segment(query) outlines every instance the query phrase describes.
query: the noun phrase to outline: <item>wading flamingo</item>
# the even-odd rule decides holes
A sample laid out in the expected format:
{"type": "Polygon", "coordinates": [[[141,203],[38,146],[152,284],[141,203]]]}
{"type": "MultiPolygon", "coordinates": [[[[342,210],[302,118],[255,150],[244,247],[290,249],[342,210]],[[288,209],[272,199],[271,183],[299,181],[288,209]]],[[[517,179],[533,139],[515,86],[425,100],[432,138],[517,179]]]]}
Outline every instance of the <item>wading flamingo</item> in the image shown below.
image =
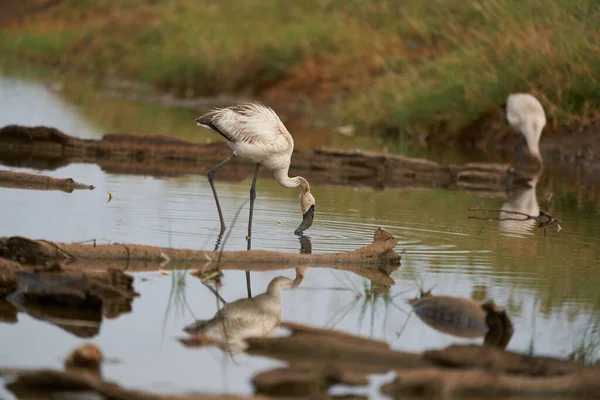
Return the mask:
{"type": "Polygon", "coordinates": [[[262,165],[272,171],[277,182],[284,187],[289,188],[301,186],[300,202],[303,219],[301,223],[294,233],[300,235],[312,225],[315,211],[315,200],[311,193],[308,181],[301,176],[289,177],[288,172],[294,145],[293,138],[276,113],[270,108],[258,103],[246,103],[213,110],[197,118],[195,122],[199,125],[222,135],[234,153],[209,171],[208,176],[218,210],[222,234],[225,229],[225,224],[214,182],[216,172],[229,161],[236,156],[244,157],[256,163],[254,174],[250,190],[250,206],[248,228],[248,249],[250,246],[254,203],[256,196],[256,183],[259,167],[262,165]]]}
{"type": "Polygon", "coordinates": [[[506,117],[509,124],[516,132],[520,134],[517,149],[517,162],[519,167],[522,161],[524,140],[526,142],[531,154],[536,160],[540,169],[543,167],[543,160],[539,148],[539,143],[542,132],[546,124],[546,118],[544,110],[541,104],[533,95],[526,93],[514,93],[507,96],[506,109],[506,117]]]}

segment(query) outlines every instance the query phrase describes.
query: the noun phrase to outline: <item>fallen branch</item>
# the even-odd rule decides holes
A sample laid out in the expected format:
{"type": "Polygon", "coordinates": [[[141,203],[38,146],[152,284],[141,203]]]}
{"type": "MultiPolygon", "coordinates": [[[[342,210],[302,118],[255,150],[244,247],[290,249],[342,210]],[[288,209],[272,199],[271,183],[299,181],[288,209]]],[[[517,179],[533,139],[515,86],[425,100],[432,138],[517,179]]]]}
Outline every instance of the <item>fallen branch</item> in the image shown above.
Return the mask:
{"type": "Polygon", "coordinates": [[[591,369],[572,374],[559,376],[543,377],[514,376],[488,370],[472,370],[460,371],[434,368],[409,371],[398,371],[396,380],[383,386],[381,391],[386,395],[399,398],[405,398],[405,396],[418,394],[424,396],[428,396],[436,394],[462,396],[472,395],[489,396],[493,395],[512,396],[590,396],[595,398],[600,392],[600,371],[591,369]]]}
{"type": "Polygon", "coordinates": [[[225,395],[201,394],[179,395],[161,395],[137,390],[127,389],[115,383],[106,381],[81,373],[69,371],[61,371],[48,369],[32,370],[6,369],[0,368],[0,376],[9,377],[16,377],[15,381],[7,385],[8,389],[21,399],[38,399],[40,394],[46,394],[50,392],[87,392],[91,391],[103,396],[108,399],[117,400],[207,400],[211,399],[222,400],[260,400],[269,398],[262,396],[254,396],[250,397],[225,395]]]}
{"type": "MultiPolygon", "coordinates": [[[[162,176],[170,176],[188,174],[205,174],[215,165],[231,154],[231,150],[225,143],[197,144],[162,136],[107,135],[100,140],[80,139],[69,136],[53,128],[10,125],[0,129],[0,160],[7,165],[20,166],[33,166],[46,169],[73,163],[98,163],[106,172],[162,176]]],[[[506,187],[521,188],[528,187],[530,178],[516,171],[509,164],[474,163],[463,165],[445,165],[422,159],[363,151],[351,151],[324,148],[315,150],[294,150],[291,173],[300,173],[312,182],[336,185],[363,186],[381,189],[385,187],[441,187],[484,192],[505,197],[506,187]]],[[[251,162],[238,157],[230,162],[219,176],[221,180],[242,181],[252,173],[251,162]]],[[[271,175],[265,169],[260,176],[271,175]]]]}
{"type": "MultiPolygon", "coordinates": [[[[545,395],[578,394],[583,395],[600,393],[600,368],[584,366],[570,361],[547,357],[531,356],[503,350],[499,347],[471,345],[453,345],[443,349],[426,351],[421,354],[409,353],[392,350],[385,343],[355,336],[343,332],[306,326],[294,323],[284,323],[292,332],[291,336],[247,339],[249,344],[248,353],[279,359],[290,364],[289,369],[278,369],[260,374],[253,380],[258,390],[270,393],[276,390],[292,390],[301,383],[311,385],[315,389],[322,390],[324,386],[338,380],[349,385],[362,385],[361,376],[395,370],[398,380],[384,386],[382,390],[385,394],[402,398],[407,395],[424,394],[465,394],[488,395],[500,394],[545,395]],[[345,375],[333,374],[340,367],[345,375]]],[[[491,303],[486,303],[488,314],[502,319],[502,313],[491,303]]]]}
{"type": "Polygon", "coordinates": [[[93,190],[95,186],[79,183],[70,178],[55,178],[43,175],[13,171],[0,171],[0,187],[20,189],[45,190],[59,190],[70,193],[77,189],[86,189],[93,190]]]}
{"type": "Polygon", "coordinates": [[[273,358],[288,362],[293,365],[305,366],[315,364],[326,364],[331,363],[343,365],[350,370],[367,374],[374,373],[385,373],[390,370],[400,368],[418,368],[429,367],[435,365],[417,354],[395,351],[381,346],[379,342],[370,345],[365,338],[361,344],[341,340],[339,336],[334,334],[330,335],[324,334],[322,335],[306,335],[286,337],[256,338],[250,338],[246,339],[249,346],[246,352],[250,354],[273,358]]]}
{"type": "Polygon", "coordinates": [[[354,372],[345,368],[341,365],[332,365],[334,364],[322,365],[316,364],[309,367],[284,367],[266,371],[258,374],[251,380],[256,388],[256,393],[278,396],[292,396],[296,397],[303,396],[308,396],[311,398],[322,398],[327,392],[328,387],[335,384],[342,384],[354,386],[363,386],[368,385],[369,381],[364,374],[354,372]]]}
{"type": "Polygon", "coordinates": [[[215,251],[176,249],[141,245],[115,244],[98,245],[77,243],[58,243],[41,240],[34,240],[17,236],[0,238],[0,257],[14,259],[26,264],[43,264],[56,261],[67,263],[71,269],[82,269],[119,267],[131,271],[137,268],[145,270],[159,270],[161,263],[167,262],[177,266],[180,261],[197,268],[199,264],[203,266],[199,272],[205,275],[207,271],[219,269],[239,269],[260,271],[305,266],[315,267],[324,266],[352,271],[371,280],[389,286],[395,282],[389,277],[389,273],[400,265],[400,254],[394,251],[397,241],[390,232],[380,228],[375,231],[373,242],[369,245],[350,252],[330,254],[297,254],[263,250],[237,251],[215,251]]]}
{"type": "Polygon", "coordinates": [[[0,280],[0,291],[7,300],[1,300],[10,320],[12,311],[15,317],[17,312],[23,312],[35,318],[52,324],[80,337],[91,337],[96,335],[99,331],[103,316],[109,318],[115,318],[121,314],[130,312],[132,300],[137,294],[133,289],[133,278],[118,270],[96,271],[72,271],[53,264],[47,268],[23,268],[20,264],[0,262],[0,276],[6,276],[7,280],[0,280]]]}

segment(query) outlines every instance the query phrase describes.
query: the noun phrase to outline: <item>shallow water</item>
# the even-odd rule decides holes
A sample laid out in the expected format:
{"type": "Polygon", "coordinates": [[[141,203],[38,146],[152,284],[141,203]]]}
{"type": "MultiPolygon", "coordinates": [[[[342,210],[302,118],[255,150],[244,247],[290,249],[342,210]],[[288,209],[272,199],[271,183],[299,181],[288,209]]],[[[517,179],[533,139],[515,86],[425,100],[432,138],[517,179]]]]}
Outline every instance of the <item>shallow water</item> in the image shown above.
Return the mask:
{"type": "MultiPolygon", "coordinates": [[[[366,298],[370,282],[352,273],[324,268],[310,268],[299,289],[282,292],[282,319],[322,327],[331,327],[388,341],[393,348],[411,351],[440,348],[452,343],[482,343],[482,339],[466,340],[439,333],[413,316],[407,319],[409,308],[404,300],[417,294],[416,280],[426,288],[435,286],[434,294],[493,299],[499,306],[507,307],[516,329],[507,349],[565,357],[583,343],[596,343],[594,330],[598,325],[600,269],[600,207],[579,188],[559,175],[542,176],[537,187],[510,200],[480,196],[472,193],[437,189],[387,189],[383,191],[310,185],[318,203],[315,223],[307,233],[314,254],[353,250],[370,242],[376,227],[386,227],[400,240],[396,251],[405,251],[400,268],[391,275],[396,280],[387,297],[366,298]],[[545,209],[544,201],[552,193],[551,211],[563,221],[543,231],[527,223],[469,220],[469,207],[521,210],[545,209]]],[[[94,191],[55,192],[0,189],[0,236],[22,236],[65,242],[90,240],[212,250],[220,224],[206,176],[159,178],[105,173],[95,164],[73,164],[44,174],[57,177],[69,177],[96,187],[94,191]],[[109,191],[114,198],[107,203],[109,191]]],[[[139,297],[133,301],[133,312],[102,321],[99,335],[89,340],[100,346],[106,356],[120,360],[106,365],[103,374],[128,386],[164,392],[198,391],[202,392],[253,393],[250,378],[256,373],[280,364],[274,360],[244,355],[232,357],[215,348],[187,349],[174,339],[183,336],[182,328],[196,319],[208,319],[217,311],[215,296],[194,277],[179,278],[186,271],[175,271],[166,276],[158,272],[133,273],[139,297]]],[[[0,127],[12,123],[53,126],[80,137],[97,137],[117,130],[143,134],[147,121],[143,115],[153,115],[156,106],[94,98],[94,106],[104,110],[109,127],[88,116],[83,102],[69,102],[73,95],[57,95],[40,83],[0,77],[0,117],[0,127]],[[128,117],[108,117],[110,109],[139,110],[128,117]]],[[[64,356],[83,340],[57,327],[20,312],[17,324],[0,324],[0,367],[60,367],[64,356]]],[[[258,179],[252,248],[300,253],[300,239],[292,233],[301,220],[296,190],[283,189],[271,179],[258,179]]],[[[218,180],[217,185],[230,235],[225,245],[226,250],[246,249],[247,202],[250,178],[234,184],[218,180]],[[232,225],[234,214],[244,204],[239,219],[232,225]]],[[[196,114],[176,109],[161,109],[162,116],[155,133],[178,132],[183,138],[196,133],[204,140],[206,133],[193,126],[182,135],[177,116],[196,114]]],[[[245,272],[225,270],[221,295],[229,301],[246,296],[245,272]]],[[[274,276],[294,277],[293,269],[273,272],[252,272],[253,295],[262,292],[274,276]]],[[[366,391],[376,398],[378,390],[374,385],[366,391]]],[[[339,144],[335,138],[321,145],[339,144]]]]}

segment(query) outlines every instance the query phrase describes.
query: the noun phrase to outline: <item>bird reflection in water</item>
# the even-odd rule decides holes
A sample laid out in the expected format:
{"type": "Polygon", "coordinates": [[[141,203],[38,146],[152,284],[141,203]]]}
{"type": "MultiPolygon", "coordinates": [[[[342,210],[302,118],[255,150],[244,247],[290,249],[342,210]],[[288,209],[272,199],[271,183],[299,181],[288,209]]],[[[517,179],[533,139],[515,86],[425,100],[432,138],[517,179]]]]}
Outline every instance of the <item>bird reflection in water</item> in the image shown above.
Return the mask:
{"type": "Polygon", "coordinates": [[[473,339],[483,337],[486,345],[502,348],[507,346],[513,334],[513,325],[504,309],[497,307],[493,301],[478,302],[468,298],[432,295],[431,290],[423,293],[422,289],[419,297],[407,301],[411,306],[415,314],[423,322],[430,327],[439,332],[460,338],[473,339]]]}
{"type": "Polygon", "coordinates": [[[282,317],[280,291],[296,288],[303,280],[307,268],[303,267],[295,269],[296,275],[294,280],[281,276],[273,278],[264,293],[250,298],[243,298],[226,304],[210,320],[199,320],[187,326],[183,330],[191,336],[180,341],[188,347],[212,345],[218,345],[222,350],[232,353],[238,353],[248,348],[245,339],[252,337],[268,337],[274,334],[281,323],[282,317]]]}
{"type": "Polygon", "coordinates": [[[537,217],[540,213],[540,209],[537,198],[536,191],[536,187],[542,174],[540,170],[530,181],[530,188],[513,194],[502,205],[501,210],[506,212],[499,212],[499,229],[503,231],[520,234],[528,233],[536,226],[537,222],[534,218],[527,219],[525,215],[533,217],[537,217]],[[515,213],[520,213],[524,215],[513,214],[515,213]]]}

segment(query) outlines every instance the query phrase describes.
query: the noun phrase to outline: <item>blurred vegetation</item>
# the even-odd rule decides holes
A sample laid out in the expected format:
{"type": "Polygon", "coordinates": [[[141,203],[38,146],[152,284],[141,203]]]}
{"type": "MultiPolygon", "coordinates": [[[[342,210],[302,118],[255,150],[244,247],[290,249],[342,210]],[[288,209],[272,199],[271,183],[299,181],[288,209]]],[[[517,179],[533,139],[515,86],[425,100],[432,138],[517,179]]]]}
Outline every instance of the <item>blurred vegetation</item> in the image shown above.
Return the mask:
{"type": "Polygon", "coordinates": [[[0,29],[0,54],[24,57],[68,71],[143,81],[184,96],[207,96],[222,93],[246,94],[272,101],[300,101],[332,104],[336,120],[387,132],[407,132],[421,136],[441,131],[455,133],[482,122],[503,123],[502,103],[509,92],[528,91],[540,98],[549,115],[550,131],[573,125],[585,125],[598,116],[600,100],[600,3],[594,0],[524,0],[520,1],[404,0],[303,0],[295,2],[280,0],[213,1],[203,0],[52,1],[38,0],[10,1],[13,12],[4,16],[0,29]]]}

